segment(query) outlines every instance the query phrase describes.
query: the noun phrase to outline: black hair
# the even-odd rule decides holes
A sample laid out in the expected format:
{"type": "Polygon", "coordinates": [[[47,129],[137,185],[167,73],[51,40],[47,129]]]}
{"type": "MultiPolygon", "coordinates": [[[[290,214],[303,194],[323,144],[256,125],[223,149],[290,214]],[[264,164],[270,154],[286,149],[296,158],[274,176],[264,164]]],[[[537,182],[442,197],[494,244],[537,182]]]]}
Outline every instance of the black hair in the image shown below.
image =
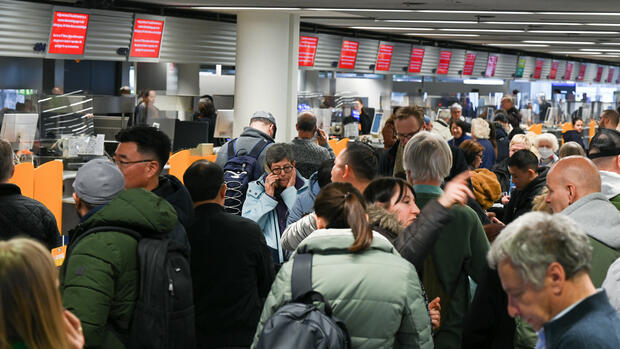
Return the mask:
{"type": "Polygon", "coordinates": [[[207,118],[211,119],[215,117],[216,115],[216,110],[213,101],[210,97],[211,96],[208,96],[204,98],[201,98],[199,102],[198,109],[200,116],[200,118],[207,118]]]}
{"type": "Polygon", "coordinates": [[[363,178],[370,181],[374,179],[378,172],[378,158],[377,154],[371,146],[358,141],[351,141],[347,143],[347,147],[344,156],[345,164],[350,167],[358,178],[363,178]]]}
{"type": "Polygon", "coordinates": [[[502,110],[497,110],[499,111],[495,111],[494,119],[493,120],[494,122],[509,123],[508,117],[506,113],[502,110]]]}
{"type": "Polygon", "coordinates": [[[577,116],[573,118],[572,119],[572,125],[574,126],[577,121],[582,121],[583,123],[583,119],[581,117],[577,116]]]}
{"type": "Polygon", "coordinates": [[[266,163],[270,168],[273,163],[281,161],[285,158],[292,162],[295,161],[292,154],[292,150],[290,145],[285,143],[276,143],[269,147],[266,152],[266,163]]]}
{"type": "Polygon", "coordinates": [[[169,158],[171,150],[171,142],[169,138],[166,134],[154,127],[140,125],[128,128],[127,128],[120,131],[115,137],[119,143],[134,142],[137,144],[137,151],[142,154],[148,153],[154,155],[159,165],[159,171],[162,171],[169,158]]]}
{"type": "Polygon", "coordinates": [[[381,177],[373,180],[364,191],[364,197],[368,205],[377,202],[390,206],[392,197],[398,190],[398,198],[396,203],[400,202],[406,193],[405,188],[409,188],[412,193],[414,193],[414,189],[409,183],[402,179],[391,177],[381,177]]]}
{"type": "Polygon", "coordinates": [[[216,198],[221,187],[224,182],[224,172],[220,166],[206,160],[198,160],[193,163],[185,172],[183,176],[183,181],[191,196],[193,202],[198,202],[208,200],[212,200],[216,198]]]}
{"type": "Polygon", "coordinates": [[[465,122],[459,119],[455,119],[457,120],[452,120],[450,124],[450,129],[452,126],[452,124],[455,124],[462,129],[463,136],[465,136],[465,133],[470,132],[470,126],[465,122]]]}
{"type": "Polygon", "coordinates": [[[319,187],[322,188],[331,183],[331,172],[334,165],[334,159],[329,159],[322,162],[317,172],[317,176],[319,187]]]}
{"type": "Polygon", "coordinates": [[[14,168],[14,153],[11,144],[4,140],[0,140],[0,181],[6,181],[10,179],[12,175],[12,172],[14,168]]]}
{"type": "Polygon", "coordinates": [[[531,169],[535,171],[537,170],[539,161],[535,154],[529,150],[525,149],[521,149],[514,153],[508,160],[508,166],[517,168],[523,171],[527,171],[527,170],[531,169]]]}
{"type": "Polygon", "coordinates": [[[315,130],[317,122],[316,118],[312,113],[308,112],[303,112],[298,116],[297,121],[297,128],[301,131],[311,132],[315,130]]]}

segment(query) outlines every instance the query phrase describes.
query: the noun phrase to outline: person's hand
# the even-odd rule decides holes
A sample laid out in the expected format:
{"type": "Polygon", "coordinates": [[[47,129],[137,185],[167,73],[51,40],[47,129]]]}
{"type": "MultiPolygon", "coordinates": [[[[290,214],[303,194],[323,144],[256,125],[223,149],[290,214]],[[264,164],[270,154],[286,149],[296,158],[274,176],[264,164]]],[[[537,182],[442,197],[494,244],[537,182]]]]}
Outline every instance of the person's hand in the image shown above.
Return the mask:
{"type": "Polygon", "coordinates": [[[464,205],[467,203],[468,197],[475,198],[472,192],[468,187],[467,180],[470,176],[468,170],[463,172],[455,177],[449,182],[445,185],[444,193],[439,197],[438,202],[446,208],[451,208],[454,204],[459,203],[464,205]]]}
{"type": "Polygon", "coordinates": [[[505,224],[499,220],[499,219],[494,216],[495,217],[490,217],[492,223],[499,224],[497,225],[505,226],[505,224]]]}
{"type": "Polygon", "coordinates": [[[317,141],[320,146],[324,146],[328,143],[327,138],[325,131],[319,128],[317,128],[317,141]]]}
{"type": "Polygon", "coordinates": [[[428,307],[430,315],[432,327],[433,331],[435,331],[439,328],[441,319],[440,312],[441,311],[440,298],[438,297],[429,303],[428,307]]]}
{"type": "Polygon", "coordinates": [[[288,183],[286,187],[294,187],[294,186],[296,182],[296,169],[294,166],[291,172],[291,176],[288,183]]]}
{"type": "Polygon", "coordinates": [[[510,196],[508,195],[506,195],[501,198],[501,202],[503,205],[507,205],[510,200],[510,196]]]}
{"type": "Polygon", "coordinates": [[[266,194],[273,198],[275,194],[275,189],[277,184],[279,180],[279,176],[274,174],[275,173],[269,173],[265,179],[265,183],[264,185],[266,194]]]}
{"type": "Polygon", "coordinates": [[[64,310],[64,320],[65,328],[71,348],[77,349],[81,349],[84,347],[85,343],[84,335],[83,334],[80,320],[73,314],[69,310],[64,310]]]}

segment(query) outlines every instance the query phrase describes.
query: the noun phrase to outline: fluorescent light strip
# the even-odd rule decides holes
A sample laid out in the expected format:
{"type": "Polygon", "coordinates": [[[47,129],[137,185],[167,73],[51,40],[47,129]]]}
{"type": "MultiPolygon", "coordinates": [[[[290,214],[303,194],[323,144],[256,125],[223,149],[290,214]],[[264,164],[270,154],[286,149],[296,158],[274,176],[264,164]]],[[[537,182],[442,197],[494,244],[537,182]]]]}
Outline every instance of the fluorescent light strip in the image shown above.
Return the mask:
{"type": "Polygon", "coordinates": [[[548,47],[551,45],[543,44],[517,44],[507,43],[503,44],[499,43],[495,43],[491,44],[487,44],[487,46],[491,46],[508,47],[548,47]]]}
{"type": "Polygon", "coordinates": [[[302,10],[315,11],[330,11],[353,12],[388,12],[407,13],[411,13],[412,11],[413,10],[399,9],[369,9],[349,8],[305,8],[302,10]]]}
{"type": "Polygon", "coordinates": [[[620,42],[610,42],[606,43],[601,43],[602,45],[615,46],[620,46],[620,42]]]}
{"type": "Polygon", "coordinates": [[[589,52],[571,51],[551,51],[550,53],[554,54],[579,55],[600,55],[603,53],[599,52],[589,52]]]}
{"type": "Polygon", "coordinates": [[[612,27],[616,26],[620,26],[620,23],[587,23],[584,25],[589,26],[608,26],[612,27]]]}
{"type": "Polygon", "coordinates": [[[355,27],[350,27],[351,29],[368,30],[396,30],[417,31],[432,31],[436,29],[432,28],[421,28],[399,27],[393,27],[371,26],[353,26],[355,27]]]}
{"type": "Polygon", "coordinates": [[[620,49],[606,49],[603,48],[599,49],[580,49],[580,51],[589,51],[610,52],[620,52],[620,49]]]}
{"type": "Polygon", "coordinates": [[[509,33],[521,33],[525,32],[524,30],[520,30],[506,29],[507,30],[499,29],[469,29],[449,28],[443,28],[437,30],[444,31],[467,32],[488,32],[509,33]]]}
{"type": "Polygon", "coordinates": [[[504,84],[504,80],[500,79],[466,79],[462,81],[464,84],[473,85],[502,85],[504,84]]]}
{"type": "Polygon", "coordinates": [[[381,22],[400,23],[433,23],[452,24],[478,24],[478,22],[476,21],[460,21],[438,20],[391,20],[387,19],[389,20],[380,20],[381,22]]]}
{"type": "Polygon", "coordinates": [[[191,7],[192,9],[203,10],[229,10],[240,11],[244,10],[261,11],[299,11],[303,8],[283,7],[238,7],[240,6],[233,7],[227,6],[229,7],[220,6],[222,7],[214,6],[199,6],[195,7],[191,7]]]}
{"type": "Polygon", "coordinates": [[[517,11],[487,11],[465,10],[415,10],[412,12],[427,13],[441,13],[464,14],[509,14],[514,15],[519,14],[523,15],[534,14],[533,12],[517,11]]]}
{"type": "Polygon", "coordinates": [[[520,41],[523,43],[544,44],[556,44],[575,45],[593,45],[596,43],[592,42],[571,41],[549,41],[529,40],[520,41]]]}
{"type": "Polygon", "coordinates": [[[456,37],[478,37],[481,35],[477,34],[456,34],[458,33],[453,34],[449,34],[431,33],[408,33],[404,35],[417,36],[437,36],[456,37]]]}
{"type": "Polygon", "coordinates": [[[560,34],[599,34],[603,35],[608,34],[620,34],[620,32],[616,31],[583,31],[563,30],[528,30],[528,32],[533,33],[539,33],[560,34]]]}
{"type": "Polygon", "coordinates": [[[546,25],[553,26],[551,25],[566,26],[581,26],[585,24],[581,23],[571,23],[565,22],[567,23],[557,22],[518,22],[498,21],[483,21],[482,23],[486,24],[505,25],[546,25]]]}
{"type": "Polygon", "coordinates": [[[591,16],[620,16],[620,13],[616,12],[534,12],[534,14],[551,15],[577,15],[584,16],[582,15],[591,16]]]}

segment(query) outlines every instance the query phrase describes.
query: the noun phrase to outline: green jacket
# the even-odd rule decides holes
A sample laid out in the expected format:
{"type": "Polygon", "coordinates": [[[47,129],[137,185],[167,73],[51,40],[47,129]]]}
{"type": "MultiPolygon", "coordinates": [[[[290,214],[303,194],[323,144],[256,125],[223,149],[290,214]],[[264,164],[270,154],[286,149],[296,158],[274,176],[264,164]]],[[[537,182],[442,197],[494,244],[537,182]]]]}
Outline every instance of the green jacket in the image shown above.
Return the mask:
{"type": "MultiPolygon", "coordinates": [[[[333,308],[334,315],[345,323],[352,340],[352,348],[433,348],[430,320],[415,268],[398,254],[388,240],[376,232],[371,247],[359,253],[353,253],[347,250],[353,242],[353,236],[350,229],[329,229],[315,231],[298,246],[297,253],[313,253],[312,281],[313,289],[321,293],[333,308]]],[[[279,308],[291,300],[291,274],[293,265],[292,260],[283,265],[273,284],[264,306],[252,347],[256,346],[266,320],[279,308]]]]}
{"type": "Polygon", "coordinates": [[[610,199],[610,201],[619,211],[620,209],[620,194],[610,199]]]}
{"type": "MultiPolygon", "coordinates": [[[[452,209],[452,219],[440,232],[439,237],[430,254],[425,260],[422,281],[429,299],[441,297],[441,325],[435,337],[435,348],[461,348],[462,322],[470,303],[468,275],[478,284],[485,276],[486,256],[490,246],[479,219],[474,211],[467,206],[455,205],[452,209]]],[[[426,185],[415,185],[415,192],[416,202],[421,210],[430,201],[439,197],[442,192],[440,188],[426,185]]]]}
{"type": "MultiPolygon", "coordinates": [[[[122,333],[128,331],[138,293],[139,274],[137,252],[137,241],[131,236],[118,232],[111,231],[91,234],[85,237],[74,246],[69,245],[70,253],[60,272],[61,291],[64,307],[73,312],[81,321],[87,347],[104,348],[124,348],[115,332],[122,333]]],[[[89,229],[101,226],[118,226],[132,229],[143,234],[166,234],[175,227],[177,216],[173,207],[164,199],[143,189],[130,189],[120,194],[108,204],[94,213],[69,233],[72,242],[89,229]]]]}

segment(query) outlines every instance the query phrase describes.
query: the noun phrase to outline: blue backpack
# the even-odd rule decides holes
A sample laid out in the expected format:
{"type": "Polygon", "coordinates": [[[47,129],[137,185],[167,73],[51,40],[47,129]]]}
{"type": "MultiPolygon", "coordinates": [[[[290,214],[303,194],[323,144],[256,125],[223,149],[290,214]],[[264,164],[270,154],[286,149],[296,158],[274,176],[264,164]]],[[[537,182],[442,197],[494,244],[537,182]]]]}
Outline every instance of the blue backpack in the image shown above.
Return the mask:
{"type": "Polygon", "coordinates": [[[237,139],[228,142],[228,159],[224,167],[224,181],[227,186],[225,198],[224,210],[229,213],[240,215],[245,200],[249,182],[253,181],[259,178],[262,174],[257,165],[257,160],[262,151],[270,142],[264,139],[258,142],[251,150],[249,154],[244,151],[237,152],[236,147],[236,143],[237,139]]]}

